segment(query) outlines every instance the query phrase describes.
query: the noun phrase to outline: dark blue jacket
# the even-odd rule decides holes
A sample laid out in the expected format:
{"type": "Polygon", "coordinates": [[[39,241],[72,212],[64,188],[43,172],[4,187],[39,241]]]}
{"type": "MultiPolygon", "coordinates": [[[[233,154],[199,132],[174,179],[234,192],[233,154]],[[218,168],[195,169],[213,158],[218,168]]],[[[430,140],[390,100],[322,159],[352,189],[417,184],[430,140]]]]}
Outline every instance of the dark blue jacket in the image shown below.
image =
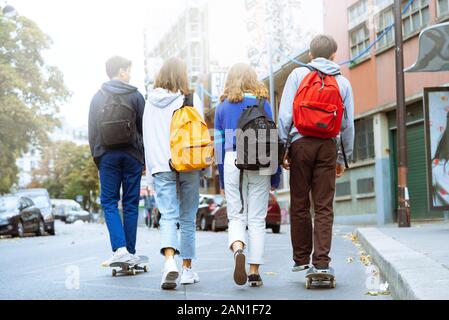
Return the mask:
{"type": "MultiPolygon", "coordinates": [[[[145,106],[145,99],[136,87],[130,85],[118,80],[112,80],[102,85],[102,90],[113,93],[124,94],[128,94],[128,101],[130,105],[135,108],[136,114],[136,127],[138,132],[136,141],[131,145],[121,150],[128,153],[144,165],[145,162],[142,131],[142,122],[145,106]]],[[[89,142],[92,155],[97,166],[99,165],[99,159],[108,151],[101,145],[99,133],[97,126],[97,118],[98,108],[105,104],[106,98],[100,89],[93,98],[90,106],[89,119],[89,142]]]]}

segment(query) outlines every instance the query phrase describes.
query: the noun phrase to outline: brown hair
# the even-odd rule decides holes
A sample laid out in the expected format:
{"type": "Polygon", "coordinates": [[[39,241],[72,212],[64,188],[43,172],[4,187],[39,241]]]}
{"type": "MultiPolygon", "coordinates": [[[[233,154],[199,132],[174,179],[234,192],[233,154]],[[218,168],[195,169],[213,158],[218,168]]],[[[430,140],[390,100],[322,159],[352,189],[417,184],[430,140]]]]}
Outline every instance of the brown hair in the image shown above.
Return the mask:
{"type": "Polygon", "coordinates": [[[107,60],[106,65],[106,72],[109,78],[112,79],[117,76],[118,76],[121,69],[128,69],[132,64],[133,63],[129,60],[120,56],[114,56],[107,60]]]}
{"type": "Polygon", "coordinates": [[[268,91],[264,84],[258,81],[257,75],[255,71],[252,67],[247,64],[240,63],[233,66],[230,70],[227,76],[224,93],[221,97],[222,102],[227,99],[232,103],[237,103],[243,101],[245,93],[249,93],[254,95],[258,98],[268,98],[268,91]]]}
{"type": "Polygon", "coordinates": [[[322,58],[329,59],[332,55],[336,53],[338,49],[338,45],[334,38],[332,36],[326,35],[318,35],[312,39],[310,46],[310,53],[313,57],[314,58],[322,58]]]}
{"type": "Polygon", "coordinates": [[[156,79],[154,88],[160,88],[165,89],[171,92],[175,93],[180,91],[182,94],[187,95],[191,93],[189,86],[189,82],[187,68],[186,64],[181,60],[177,58],[169,58],[163,65],[156,79]]]}

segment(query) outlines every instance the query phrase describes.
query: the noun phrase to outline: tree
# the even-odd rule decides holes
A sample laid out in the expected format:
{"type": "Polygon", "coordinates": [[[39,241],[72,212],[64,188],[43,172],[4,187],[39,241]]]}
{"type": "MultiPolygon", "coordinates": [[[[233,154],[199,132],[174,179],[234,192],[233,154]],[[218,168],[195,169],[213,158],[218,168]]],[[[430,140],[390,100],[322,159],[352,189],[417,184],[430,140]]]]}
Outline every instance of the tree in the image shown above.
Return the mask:
{"type": "Polygon", "coordinates": [[[50,48],[51,41],[49,37],[44,34],[34,22],[24,17],[20,16],[13,20],[0,17],[0,194],[8,192],[17,179],[18,170],[15,163],[17,158],[27,152],[30,146],[45,145],[48,141],[48,133],[54,129],[59,123],[57,116],[60,105],[66,101],[70,95],[64,84],[62,73],[55,67],[46,64],[42,56],[42,52],[50,48]]]}
{"type": "Polygon", "coordinates": [[[83,196],[83,207],[96,209],[97,206],[95,201],[98,196],[99,192],[98,170],[92,159],[89,146],[79,146],[72,142],[56,142],[51,144],[44,150],[41,162],[39,168],[33,172],[33,180],[32,185],[35,187],[42,187],[48,190],[52,198],[61,199],[74,199],[79,195],[83,196]]]}

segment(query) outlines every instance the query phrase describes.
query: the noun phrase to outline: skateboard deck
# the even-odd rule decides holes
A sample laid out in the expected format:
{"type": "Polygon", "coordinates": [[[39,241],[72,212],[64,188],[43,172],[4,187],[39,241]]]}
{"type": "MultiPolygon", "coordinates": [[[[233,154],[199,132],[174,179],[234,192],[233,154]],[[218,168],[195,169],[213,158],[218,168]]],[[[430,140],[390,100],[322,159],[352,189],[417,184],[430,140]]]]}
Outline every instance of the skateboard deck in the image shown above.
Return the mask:
{"type": "Polygon", "coordinates": [[[335,289],[336,287],[336,279],[335,275],[328,273],[311,273],[313,274],[308,274],[306,277],[306,284],[305,282],[306,289],[319,288],[328,288],[335,289]]]}
{"type": "Polygon", "coordinates": [[[117,262],[118,263],[112,263],[109,268],[112,268],[112,276],[115,277],[120,274],[125,275],[136,275],[138,271],[139,272],[143,272],[147,273],[149,269],[148,270],[148,266],[144,265],[149,263],[149,258],[145,256],[139,256],[140,260],[138,264],[121,263],[117,262]]]}

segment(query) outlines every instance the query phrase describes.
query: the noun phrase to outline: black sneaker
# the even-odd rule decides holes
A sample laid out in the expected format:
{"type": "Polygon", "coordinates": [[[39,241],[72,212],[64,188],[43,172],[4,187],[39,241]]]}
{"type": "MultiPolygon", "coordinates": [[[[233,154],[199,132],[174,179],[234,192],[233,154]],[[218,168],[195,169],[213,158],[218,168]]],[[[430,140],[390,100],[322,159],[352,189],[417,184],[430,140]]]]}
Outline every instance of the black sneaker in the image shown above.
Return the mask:
{"type": "Polygon", "coordinates": [[[248,279],[247,277],[246,268],[246,258],[243,252],[243,250],[237,250],[234,256],[235,260],[234,280],[236,284],[241,286],[246,284],[248,279]]]}
{"type": "Polygon", "coordinates": [[[250,275],[248,278],[248,282],[251,287],[259,287],[263,286],[263,281],[260,275],[250,275]]]}
{"type": "Polygon", "coordinates": [[[295,264],[292,268],[292,272],[299,272],[303,271],[308,270],[310,269],[310,265],[301,265],[297,263],[295,263],[295,264]]]}

